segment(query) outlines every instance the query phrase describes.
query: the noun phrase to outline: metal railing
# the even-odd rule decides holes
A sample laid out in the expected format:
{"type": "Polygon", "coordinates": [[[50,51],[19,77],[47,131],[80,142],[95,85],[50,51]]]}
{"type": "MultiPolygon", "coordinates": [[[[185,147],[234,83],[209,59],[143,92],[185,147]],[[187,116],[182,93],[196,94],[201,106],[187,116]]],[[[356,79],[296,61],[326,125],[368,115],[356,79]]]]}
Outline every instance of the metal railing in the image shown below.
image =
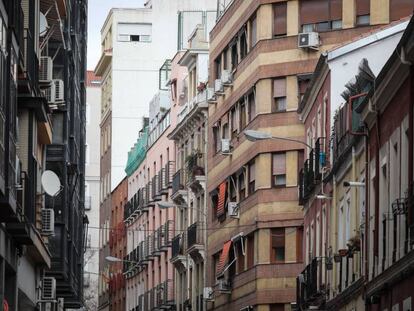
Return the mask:
{"type": "Polygon", "coordinates": [[[190,248],[195,245],[204,245],[203,224],[202,222],[196,222],[189,226],[187,230],[187,248],[190,248]]]}
{"type": "Polygon", "coordinates": [[[153,201],[160,199],[161,196],[159,184],[159,175],[154,175],[151,182],[152,192],[152,200],[155,200],[153,201]]]}
{"type": "Polygon", "coordinates": [[[186,183],[185,180],[185,174],[182,169],[180,169],[174,174],[172,182],[172,194],[174,194],[178,192],[179,190],[183,190],[186,183]]]}
{"type": "Polygon", "coordinates": [[[171,254],[172,259],[177,257],[178,256],[183,256],[185,253],[186,237],[186,233],[182,233],[178,235],[177,235],[173,238],[171,243],[172,247],[172,256],[171,254]]]}

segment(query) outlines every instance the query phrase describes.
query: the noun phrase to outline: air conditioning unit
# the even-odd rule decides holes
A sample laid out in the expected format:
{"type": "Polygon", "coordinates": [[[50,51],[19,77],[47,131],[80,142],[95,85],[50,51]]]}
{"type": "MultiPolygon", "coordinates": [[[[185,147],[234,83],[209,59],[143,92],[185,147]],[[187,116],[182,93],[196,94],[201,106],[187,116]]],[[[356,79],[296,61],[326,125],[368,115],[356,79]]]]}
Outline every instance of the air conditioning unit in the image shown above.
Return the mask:
{"type": "Polygon", "coordinates": [[[52,79],[53,75],[53,62],[51,57],[46,56],[42,56],[40,59],[39,79],[39,82],[49,83],[52,79]]]}
{"type": "Polygon", "coordinates": [[[237,202],[228,202],[228,213],[229,217],[235,218],[239,218],[239,206],[237,202]]]}
{"type": "Polygon", "coordinates": [[[306,33],[300,33],[298,37],[298,46],[299,48],[303,48],[318,49],[318,48],[320,44],[319,38],[319,34],[316,32],[310,32],[306,33]]]}
{"type": "Polygon", "coordinates": [[[214,91],[214,88],[207,88],[207,101],[210,103],[215,103],[217,99],[214,91]]]}
{"type": "Polygon", "coordinates": [[[213,298],[213,291],[212,287],[204,287],[203,292],[203,298],[206,300],[212,300],[213,298]]]}
{"type": "Polygon", "coordinates": [[[56,298],[56,279],[53,277],[43,277],[42,282],[42,299],[45,300],[55,300],[56,298]]]}
{"type": "Polygon", "coordinates": [[[230,153],[231,151],[230,139],[222,139],[221,142],[221,149],[222,153],[230,153]]]}
{"type": "Polygon", "coordinates": [[[54,233],[54,219],[55,221],[54,215],[54,211],[53,209],[45,208],[41,210],[42,222],[42,234],[47,235],[53,235],[54,233]]]}
{"type": "Polygon", "coordinates": [[[219,279],[218,282],[218,290],[222,293],[230,293],[231,291],[231,287],[229,282],[224,279],[219,279]]]}
{"type": "Polygon", "coordinates": [[[233,79],[233,75],[231,71],[229,70],[223,70],[221,77],[222,84],[226,86],[231,85],[232,85],[233,79]]]}
{"type": "Polygon", "coordinates": [[[223,94],[223,84],[221,79],[216,79],[214,85],[214,91],[216,94],[221,95],[223,94]]]}
{"type": "Polygon", "coordinates": [[[52,79],[52,84],[50,88],[46,90],[46,98],[48,102],[53,104],[60,103],[64,102],[64,84],[63,80],[57,79],[52,79]]]}

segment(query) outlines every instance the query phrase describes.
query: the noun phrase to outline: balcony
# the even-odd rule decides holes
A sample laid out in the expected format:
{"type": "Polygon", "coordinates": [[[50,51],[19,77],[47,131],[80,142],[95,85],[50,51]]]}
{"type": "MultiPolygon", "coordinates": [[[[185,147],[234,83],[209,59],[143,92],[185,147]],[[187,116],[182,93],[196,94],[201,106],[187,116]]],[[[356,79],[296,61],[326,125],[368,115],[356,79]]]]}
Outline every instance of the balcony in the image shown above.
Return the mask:
{"type": "Polygon", "coordinates": [[[325,265],[320,258],[314,258],[311,262],[302,272],[297,279],[297,302],[301,310],[317,308],[316,309],[322,308],[325,304],[326,300],[326,291],[325,284],[322,283],[322,269],[326,269],[325,265]]]}
{"type": "Polygon", "coordinates": [[[312,194],[315,188],[322,180],[322,174],[323,168],[327,165],[326,160],[326,156],[324,142],[324,138],[320,137],[315,141],[315,148],[310,151],[308,158],[304,163],[304,167],[299,173],[299,201],[302,206],[308,201],[312,194]]]}
{"type": "Polygon", "coordinates": [[[186,232],[175,236],[172,240],[172,253],[170,261],[175,267],[176,269],[180,271],[184,271],[186,268],[186,263],[187,261],[185,253],[186,237],[186,232]]]}
{"type": "Polygon", "coordinates": [[[111,48],[103,51],[101,56],[96,67],[95,68],[95,74],[98,76],[103,76],[107,68],[111,62],[112,60],[112,48],[111,48]]]}
{"type": "Polygon", "coordinates": [[[169,247],[171,247],[172,237],[173,237],[174,223],[172,220],[168,220],[166,223],[161,226],[160,227],[158,232],[159,236],[158,240],[159,244],[159,247],[160,251],[167,252],[169,247]]]}
{"type": "Polygon", "coordinates": [[[154,231],[154,232],[151,238],[152,238],[152,256],[155,257],[160,257],[162,252],[161,250],[160,243],[160,231],[161,227],[154,231]]]}
{"type": "Polygon", "coordinates": [[[156,295],[156,307],[159,309],[169,309],[175,306],[174,291],[174,285],[173,280],[168,280],[164,282],[155,287],[156,295]]]}
{"type": "Polygon", "coordinates": [[[139,210],[142,212],[147,212],[148,210],[148,199],[149,199],[147,195],[147,187],[144,187],[139,190],[138,201],[139,210]]]}
{"type": "Polygon", "coordinates": [[[146,199],[145,197],[146,206],[149,207],[155,206],[154,196],[153,194],[153,190],[152,181],[149,181],[145,187],[146,190],[145,191],[146,199]]]}
{"type": "Polygon", "coordinates": [[[205,183],[206,179],[205,172],[205,161],[204,154],[200,152],[195,152],[186,157],[186,170],[187,178],[186,178],[188,186],[192,189],[192,191],[196,193],[205,188],[205,183]]]}
{"type": "Polygon", "coordinates": [[[186,180],[186,176],[185,172],[181,169],[180,169],[174,174],[172,182],[172,193],[171,197],[174,202],[178,204],[182,204],[186,202],[187,200],[187,196],[188,194],[186,189],[185,191],[186,180]]]}
{"type": "Polygon", "coordinates": [[[153,201],[157,201],[161,200],[160,181],[160,175],[154,175],[151,182],[152,184],[152,197],[153,201]]]}
{"type": "Polygon", "coordinates": [[[143,265],[148,264],[149,260],[148,251],[149,253],[149,244],[147,243],[147,239],[145,240],[140,242],[138,248],[139,246],[139,251],[138,256],[139,260],[138,260],[141,265],[143,265]]]}
{"type": "Polygon", "coordinates": [[[205,256],[205,241],[204,243],[205,237],[204,230],[205,230],[202,222],[197,222],[188,227],[187,232],[187,253],[192,257],[194,261],[198,262],[203,260],[205,256]]]}

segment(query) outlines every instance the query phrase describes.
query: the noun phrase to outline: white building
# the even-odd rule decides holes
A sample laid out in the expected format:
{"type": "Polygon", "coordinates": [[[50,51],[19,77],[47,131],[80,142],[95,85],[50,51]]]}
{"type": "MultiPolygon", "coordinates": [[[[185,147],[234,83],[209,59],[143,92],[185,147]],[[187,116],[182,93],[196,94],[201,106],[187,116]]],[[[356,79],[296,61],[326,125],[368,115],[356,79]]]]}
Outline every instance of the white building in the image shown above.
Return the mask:
{"type": "Polygon", "coordinates": [[[142,127],[142,118],[148,114],[148,104],[160,87],[159,71],[166,59],[171,58],[178,50],[185,49],[189,37],[196,25],[204,22],[208,25],[205,29],[207,34],[214,25],[216,13],[216,0],[201,0],[197,1],[189,0],[151,0],[146,3],[144,8],[128,9],[112,9],[109,14],[101,30],[102,40],[102,54],[94,72],[102,78],[102,87],[103,95],[102,99],[101,116],[102,125],[108,126],[102,130],[108,132],[109,142],[115,142],[111,145],[110,168],[102,177],[104,185],[102,184],[104,196],[112,191],[125,176],[124,168],[127,161],[127,153],[136,140],[139,131],[142,127]]]}
{"type": "Polygon", "coordinates": [[[99,256],[99,236],[97,228],[99,227],[99,210],[100,172],[100,160],[99,145],[100,129],[99,125],[100,121],[101,85],[100,78],[96,77],[92,72],[88,71],[87,75],[86,102],[86,138],[85,161],[85,211],[89,221],[89,228],[87,237],[84,267],[84,293],[85,303],[89,310],[96,310],[98,306],[98,294],[99,256]]]}

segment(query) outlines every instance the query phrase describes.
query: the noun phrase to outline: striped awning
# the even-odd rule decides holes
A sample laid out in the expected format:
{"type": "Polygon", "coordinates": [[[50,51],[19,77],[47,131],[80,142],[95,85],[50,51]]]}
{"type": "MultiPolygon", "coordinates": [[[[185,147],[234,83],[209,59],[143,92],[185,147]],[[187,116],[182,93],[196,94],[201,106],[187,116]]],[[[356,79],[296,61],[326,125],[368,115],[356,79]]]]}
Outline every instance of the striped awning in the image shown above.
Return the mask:
{"type": "Polygon", "coordinates": [[[226,195],[227,185],[226,181],[225,181],[221,183],[219,187],[218,203],[217,205],[216,216],[219,217],[225,214],[225,203],[226,195]]]}
{"type": "Polygon", "coordinates": [[[229,258],[229,254],[232,243],[232,241],[230,240],[224,243],[222,251],[220,255],[218,264],[217,265],[216,272],[217,276],[219,276],[223,273],[223,269],[224,270],[229,258]]]}

